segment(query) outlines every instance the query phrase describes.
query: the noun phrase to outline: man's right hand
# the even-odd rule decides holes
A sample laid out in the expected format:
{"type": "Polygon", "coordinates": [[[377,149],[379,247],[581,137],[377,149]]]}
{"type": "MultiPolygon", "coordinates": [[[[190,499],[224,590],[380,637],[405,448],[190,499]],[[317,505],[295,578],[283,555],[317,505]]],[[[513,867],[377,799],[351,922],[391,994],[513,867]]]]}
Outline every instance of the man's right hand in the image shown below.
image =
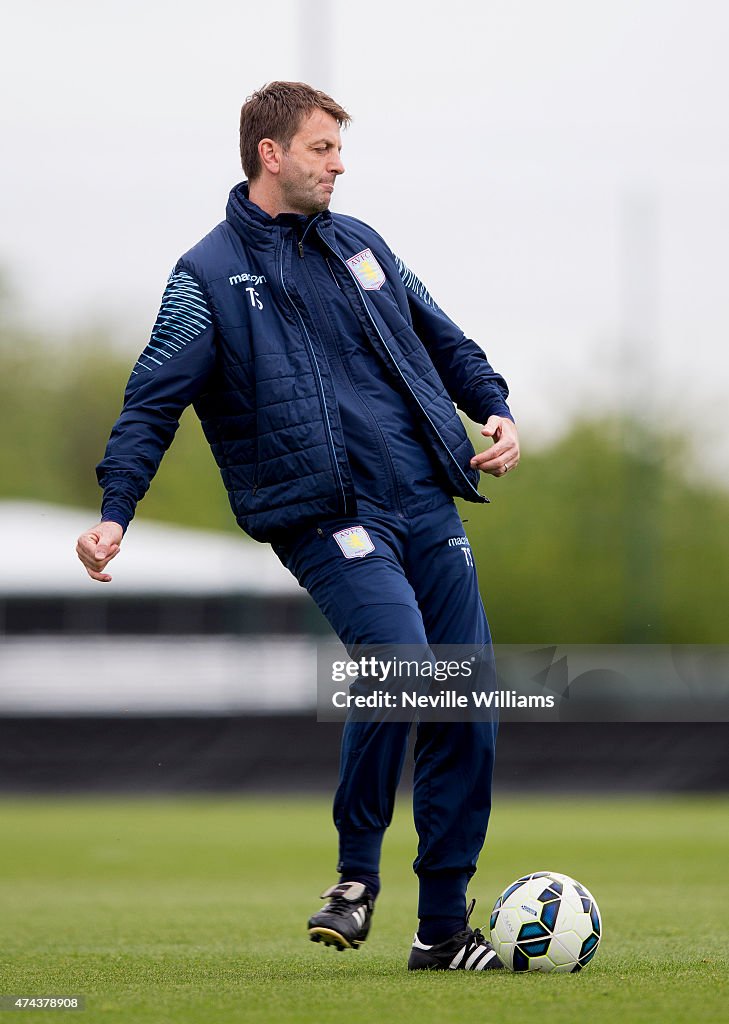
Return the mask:
{"type": "Polygon", "coordinates": [[[91,578],[101,582],[111,582],[112,576],[103,573],[103,568],[118,554],[123,536],[123,528],[115,522],[101,522],[83,533],[78,539],[76,551],[80,560],[91,578]]]}

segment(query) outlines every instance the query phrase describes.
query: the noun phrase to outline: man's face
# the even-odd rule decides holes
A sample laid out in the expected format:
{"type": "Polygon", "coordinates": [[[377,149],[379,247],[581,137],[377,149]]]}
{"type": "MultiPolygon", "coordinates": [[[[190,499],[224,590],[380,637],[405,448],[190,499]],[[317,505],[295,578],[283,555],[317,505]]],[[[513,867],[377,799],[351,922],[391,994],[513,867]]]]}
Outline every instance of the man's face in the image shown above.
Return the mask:
{"type": "Polygon", "coordinates": [[[329,206],[337,175],[344,173],[344,167],[340,159],[341,137],[337,120],[322,110],[316,109],[303,122],[291,141],[288,151],[282,152],[278,182],[283,211],[312,215],[326,210],[329,206]]]}

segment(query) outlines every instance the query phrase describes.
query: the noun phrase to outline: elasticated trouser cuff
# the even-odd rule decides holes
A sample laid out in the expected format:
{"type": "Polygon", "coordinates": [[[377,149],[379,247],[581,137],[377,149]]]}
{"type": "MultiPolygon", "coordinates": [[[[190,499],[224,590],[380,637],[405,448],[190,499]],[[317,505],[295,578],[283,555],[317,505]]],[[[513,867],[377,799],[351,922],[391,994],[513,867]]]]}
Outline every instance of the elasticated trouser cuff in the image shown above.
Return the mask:
{"type": "Polygon", "coordinates": [[[355,873],[379,874],[381,849],[385,830],[361,830],[340,832],[339,839],[339,861],[337,869],[340,874],[348,877],[355,873]]]}
{"type": "Polygon", "coordinates": [[[466,894],[469,878],[468,872],[452,871],[444,872],[419,873],[419,892],[418,915],[420,919],[432,917],[456,917],[465,919],[466,894]]]}

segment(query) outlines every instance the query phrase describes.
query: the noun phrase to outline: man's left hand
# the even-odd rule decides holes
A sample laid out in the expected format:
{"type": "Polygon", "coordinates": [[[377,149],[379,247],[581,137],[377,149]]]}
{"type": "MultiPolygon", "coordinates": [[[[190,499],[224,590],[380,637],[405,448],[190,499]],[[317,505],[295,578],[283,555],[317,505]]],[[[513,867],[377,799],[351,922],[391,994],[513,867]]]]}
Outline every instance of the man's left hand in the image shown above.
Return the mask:
{"type": "Polygon", "coordinates": [[[511,471],[518,465],[520,454],[517,429],[514,423],[506,417],[491,415],[481,431],[482,435],[494,438],[494,444],[484,452],[478,453],[471,459],[471,467],[498,477],[502,476],[511,471]]]}

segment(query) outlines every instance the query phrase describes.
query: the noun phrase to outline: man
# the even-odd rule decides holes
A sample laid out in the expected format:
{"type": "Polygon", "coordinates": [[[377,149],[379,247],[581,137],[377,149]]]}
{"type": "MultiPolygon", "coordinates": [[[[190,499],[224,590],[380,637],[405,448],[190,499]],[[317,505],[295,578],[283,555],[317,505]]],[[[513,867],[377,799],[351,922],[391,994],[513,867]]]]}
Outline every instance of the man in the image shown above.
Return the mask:
{"type": "MultiPolygon", "coordinates": [[[[328,210],[337,177],[343,173],[340,130],[351,118],[331,97],[302,83],[273,82],[248,99],[241,110],[241,159],[248,180],[231,190],[225,220],[180,259],[170,277],[149,343],[132,371],[123,408],[97,472],[104,491],[101,522],[80,537],[77,552],[92,579],[109,583],[105,568],[119,551],[123,535],[171,440],[184,407],[193,403],[221,472],[238,523],[253,539],[266,541],[316,601],[349,652],[371,644],[462,644],[490,654],[490,637],[470,550],[452,496],[484,502],[477,489],[479,470],[500,477],[519,463],[518,437],[507,405],[507,387],[480,349],[439,309],[421,282],[367,224],[328,210]],[[454,401],[495,443],[477,456],[454,408],[454,401]]],[[[418,833],[419,923],[408,966],[412,969],[489,969],[502,966],[481,934],[469,927],[465,892],[484,840],[488,820],[495,734],[494,723],[420,721],[415,750],[414,815],[418,833]]],[[[410,723],[349,719],[345,725],[334,817],[339,835],[339,881],[322,895],[329,902],[308,921],[312,940],[354,949],[367,938],[379,885],[380,846],[391,816],[410,723]]]]}

